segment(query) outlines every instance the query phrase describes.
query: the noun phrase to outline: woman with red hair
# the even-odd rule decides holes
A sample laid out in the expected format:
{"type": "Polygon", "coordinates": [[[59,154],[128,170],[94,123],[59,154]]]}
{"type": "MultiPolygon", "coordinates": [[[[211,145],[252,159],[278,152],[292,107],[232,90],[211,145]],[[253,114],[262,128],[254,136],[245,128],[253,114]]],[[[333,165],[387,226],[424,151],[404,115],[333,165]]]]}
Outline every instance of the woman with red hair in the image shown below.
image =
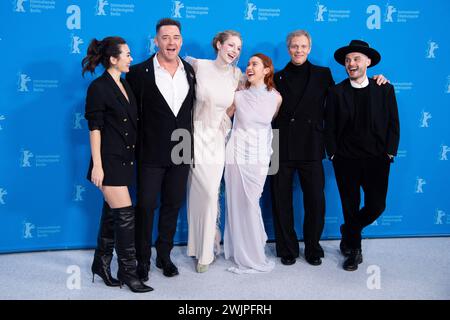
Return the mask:
{"type": "Polygon", "coordinates": [[[246,70],[247,81],[244,90],[235,92],[234,105],[235,111],[233,127],[226,149],[225,179],[227,212],[225,225],[224,244],[225,258],[232,258],[238,266],[227,269],[236,273],[270,272],[273,268],[275,263],[266,258],[265,251],[267,237],[264,227],[259,200],[261,196],[269,169],[270,158],[272,153],[271,145],[273,137],[271,125],[272,120],[278,111],[282,101],[281,95],[275,90],[273,81],[274,69],[271,59],[263,54],[259,53],[252,56],[249,61],[246,70]]]}

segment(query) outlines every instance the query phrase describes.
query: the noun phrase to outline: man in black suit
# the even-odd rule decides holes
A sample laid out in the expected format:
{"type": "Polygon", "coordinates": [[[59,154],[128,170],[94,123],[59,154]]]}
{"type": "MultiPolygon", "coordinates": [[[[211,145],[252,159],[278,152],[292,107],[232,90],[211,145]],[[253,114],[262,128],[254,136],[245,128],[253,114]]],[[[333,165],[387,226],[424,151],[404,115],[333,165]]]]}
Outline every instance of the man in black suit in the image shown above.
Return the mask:
{"type": "Polygon", "coordinates": [[[155,245],[157,253],[156,266],[163,269],[163,274],[169,278],[178,274],[178,270],[169,257],[173,245],[173,238],[175,234],[179,210],[185,198],[187,179],[189,170],[190,156],[185,154],[180,156],[188,161],[180,162],[172,157],[174,147],[180,143],[187,144],[188,148],[183,149],[190,152],[191,141],[172,141],[172,135],[175,130],[183,130],[190,137],[192,130],[192,111],[194,98],[195,76],[192,67],[178,56],[182,45],[181,27],[180,22],[166,18],[157,22],[155,43],[159,48],[158,52],[147,60],[132,67],[126,78],[135,93],[139,110],[138,166],[138,180],[136,222],[136,247],[138,266],[138,275],[143,281],[147,281],[150,268],[151,247],[154,211],[158,207],[158,194],[161,202],[159,213],[158,236],[155,245]]]}
{"type": "Polygon", "coordinates": [[[320,265],[324,253],[319,243],[324,225],[325,206],[324,187],[324,172],[321,160],[325,157],[323,131],[323,118],[325,101],[328,89],[335,84],[329,68],[314,65],[307,60],[309,54],[311,50],[311,38],[308,32],[303,30],[299,30],[290,33],[287,38],[287,46],[291,59],[285,68],[275,74],[274,78],[277,90],[282,94],[283,101],[280,110],[273,123],[273,128],[279,130],[279,155],[280,163],[278,172],[271,178],[273,213],[275,231],[277,256],[281,257],[281,262],[286,265],[294,264],[299,254],[299,247],[298,240],[294,227],[294,219],[292,199],[293,190],[292,186],[294,173],[298,173],[303,193],[304,209],[305,213],[303,229],[305,248],[305,258],[311,265],[320,265]]]}
{"type": "Polygon", "coordinates": [[[393,86],[389,84],[377,86],[373,80],[367,78],[367,68],[374,66],[381,60],[380,54],[365,42],[360,40],[352,40],[349,45],[337,50],[334,55],[337,62],[345,66],[349,78],[341,82],[330,90],[327,101],[325,125],[326,131],[326,147],[327,153],[333,163],[337,183],[340,195],[344,217],[344,223],[341,227],[342,238],[340,245],[341,253],[347,257],[342,267],[348,271],[355,271],[362,262],[361,239],[361,234],[364,228],[374,222],[382,213],[385,209],[390,165],[397,152],[400,134],[399,121],[396,98],[393,86]],[[364,207],[360,209],[360,187],[364,192],[364,207]]]}

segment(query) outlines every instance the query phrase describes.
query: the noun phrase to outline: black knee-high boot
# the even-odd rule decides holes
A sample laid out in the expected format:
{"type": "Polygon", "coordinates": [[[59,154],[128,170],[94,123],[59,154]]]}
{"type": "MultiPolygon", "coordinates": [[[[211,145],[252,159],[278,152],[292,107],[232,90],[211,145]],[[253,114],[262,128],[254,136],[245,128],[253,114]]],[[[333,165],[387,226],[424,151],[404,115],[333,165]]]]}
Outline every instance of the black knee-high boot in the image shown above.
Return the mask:
{"type": "Polygon", "coordinates": [[[135,243],[135,214],[133,206],[112,209],[115,219],[115,245],[118,261],[119,268],[117,277],[121,284],[124,283],[134,292],[146,292],[151,291],[154,289],[146,285],[137,277],[137,267],[135,243]]]}
{"type": "Polygon", "coordinates": [[[93,277],[92,280],[94,283],[94,273],[101,277],[107,286],[119,286],[119,281],[111,276],[110,266],[113,255],[113,251],[115,242],[114,237],[114,215],[109,206],[105,201],[103,205],[101,220],[97,240],[97,247],[95,251],[94,258],[91,268],[93,277]]]}

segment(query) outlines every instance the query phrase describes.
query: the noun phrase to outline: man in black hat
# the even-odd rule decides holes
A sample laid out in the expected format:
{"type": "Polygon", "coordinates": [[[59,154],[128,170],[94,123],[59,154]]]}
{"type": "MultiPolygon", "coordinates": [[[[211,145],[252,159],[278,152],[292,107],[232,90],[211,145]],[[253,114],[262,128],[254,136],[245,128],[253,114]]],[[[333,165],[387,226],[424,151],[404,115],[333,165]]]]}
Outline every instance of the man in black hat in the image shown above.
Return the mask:
{"type": "Polygon", "coordinates": [[[349,45],[338,49],[334,55],[336,61],[345,66],[349,78],[330,89],[327,99],[325,122],[326,151],[333,163],[336,179],[340,195],[344,217],[344,223],[341,227],[342,238],[339,248],[346,259],[342,267],[348,271],[355,271],[362,262],[361,235],[363,229],[374,222],[385,210],[390,164],[397,152],[400,134],[399,121],[396,98],[393,86],[389,84],[379,86],[371,79],[366,76],[367,68],[374,66],[381,60],[381,55],[364,41],[352,40],[349,45]],[[364,192],[364,207],[360,208],[360,190],[361,186],[364,192]]]}

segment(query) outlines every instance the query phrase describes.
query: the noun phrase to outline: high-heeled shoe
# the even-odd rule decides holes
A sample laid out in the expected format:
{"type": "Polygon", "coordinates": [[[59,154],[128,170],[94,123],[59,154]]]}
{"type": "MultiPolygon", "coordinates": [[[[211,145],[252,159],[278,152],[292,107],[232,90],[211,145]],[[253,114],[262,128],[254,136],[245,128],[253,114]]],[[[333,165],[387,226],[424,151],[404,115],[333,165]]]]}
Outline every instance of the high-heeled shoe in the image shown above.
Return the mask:
{"type": "Polygon", "coordinates": [[[106,259],[110,261],[104,261],[103,257],[96,257],[91,267],[92,275],[92,282],[94,282],[94,276],[95,274],[99,276],[104,281],[105,285],[112,287],[115,287],[119,286],[119,281],[116,279],[112,277],[109,264],[111,259],[107,258],[106,259]]]}
{"type": "Polygon", "coordinates": [[[119,267],[117,277],[120,283],[119,284],[122,289],[123,284],[125,284],[129,287],[132,292],[141,293],[149,292],[154,290],[153,288],[144,284],[139,278],[137,274],[137,266],[135,244],[134,219],[135,219],[134,208],[131,206],[116,209],[112,209],[115,219],[115,234],[116,250],[118,258],[118,265],[119,267]]]}
{"type": "Polygon", "coordinates": [[[208,271],[209,267],[210,266],[206,264],[206,265],[198,263],[196,267],[196,271],[199,273],[203,273],[208,271]]]}
{"type": "Polygon", "coordinates": [[[138,293],[142,293],[149,292],[155,290],[151,287],[146,285],[140,280],[136,277],[126,277],[124,278],[119,278],[119,284],[121,289],[124,284],[126,284],[132,292],[138,293]]]}
{"type": "Polygon", "coordinates": [[[95,251],[94,258],[91,268],[92,274],[92,282],[94,282],[94,275],[97,274],[104,282],[108,286],[114,287],[119,286],[119,281],[112,277],[110,267],[111,261],[113,257],[114,243],[114,216],[111,209],[105,200],[103,206],[99,231],[97,238],[97,247],[95,251]]]}

